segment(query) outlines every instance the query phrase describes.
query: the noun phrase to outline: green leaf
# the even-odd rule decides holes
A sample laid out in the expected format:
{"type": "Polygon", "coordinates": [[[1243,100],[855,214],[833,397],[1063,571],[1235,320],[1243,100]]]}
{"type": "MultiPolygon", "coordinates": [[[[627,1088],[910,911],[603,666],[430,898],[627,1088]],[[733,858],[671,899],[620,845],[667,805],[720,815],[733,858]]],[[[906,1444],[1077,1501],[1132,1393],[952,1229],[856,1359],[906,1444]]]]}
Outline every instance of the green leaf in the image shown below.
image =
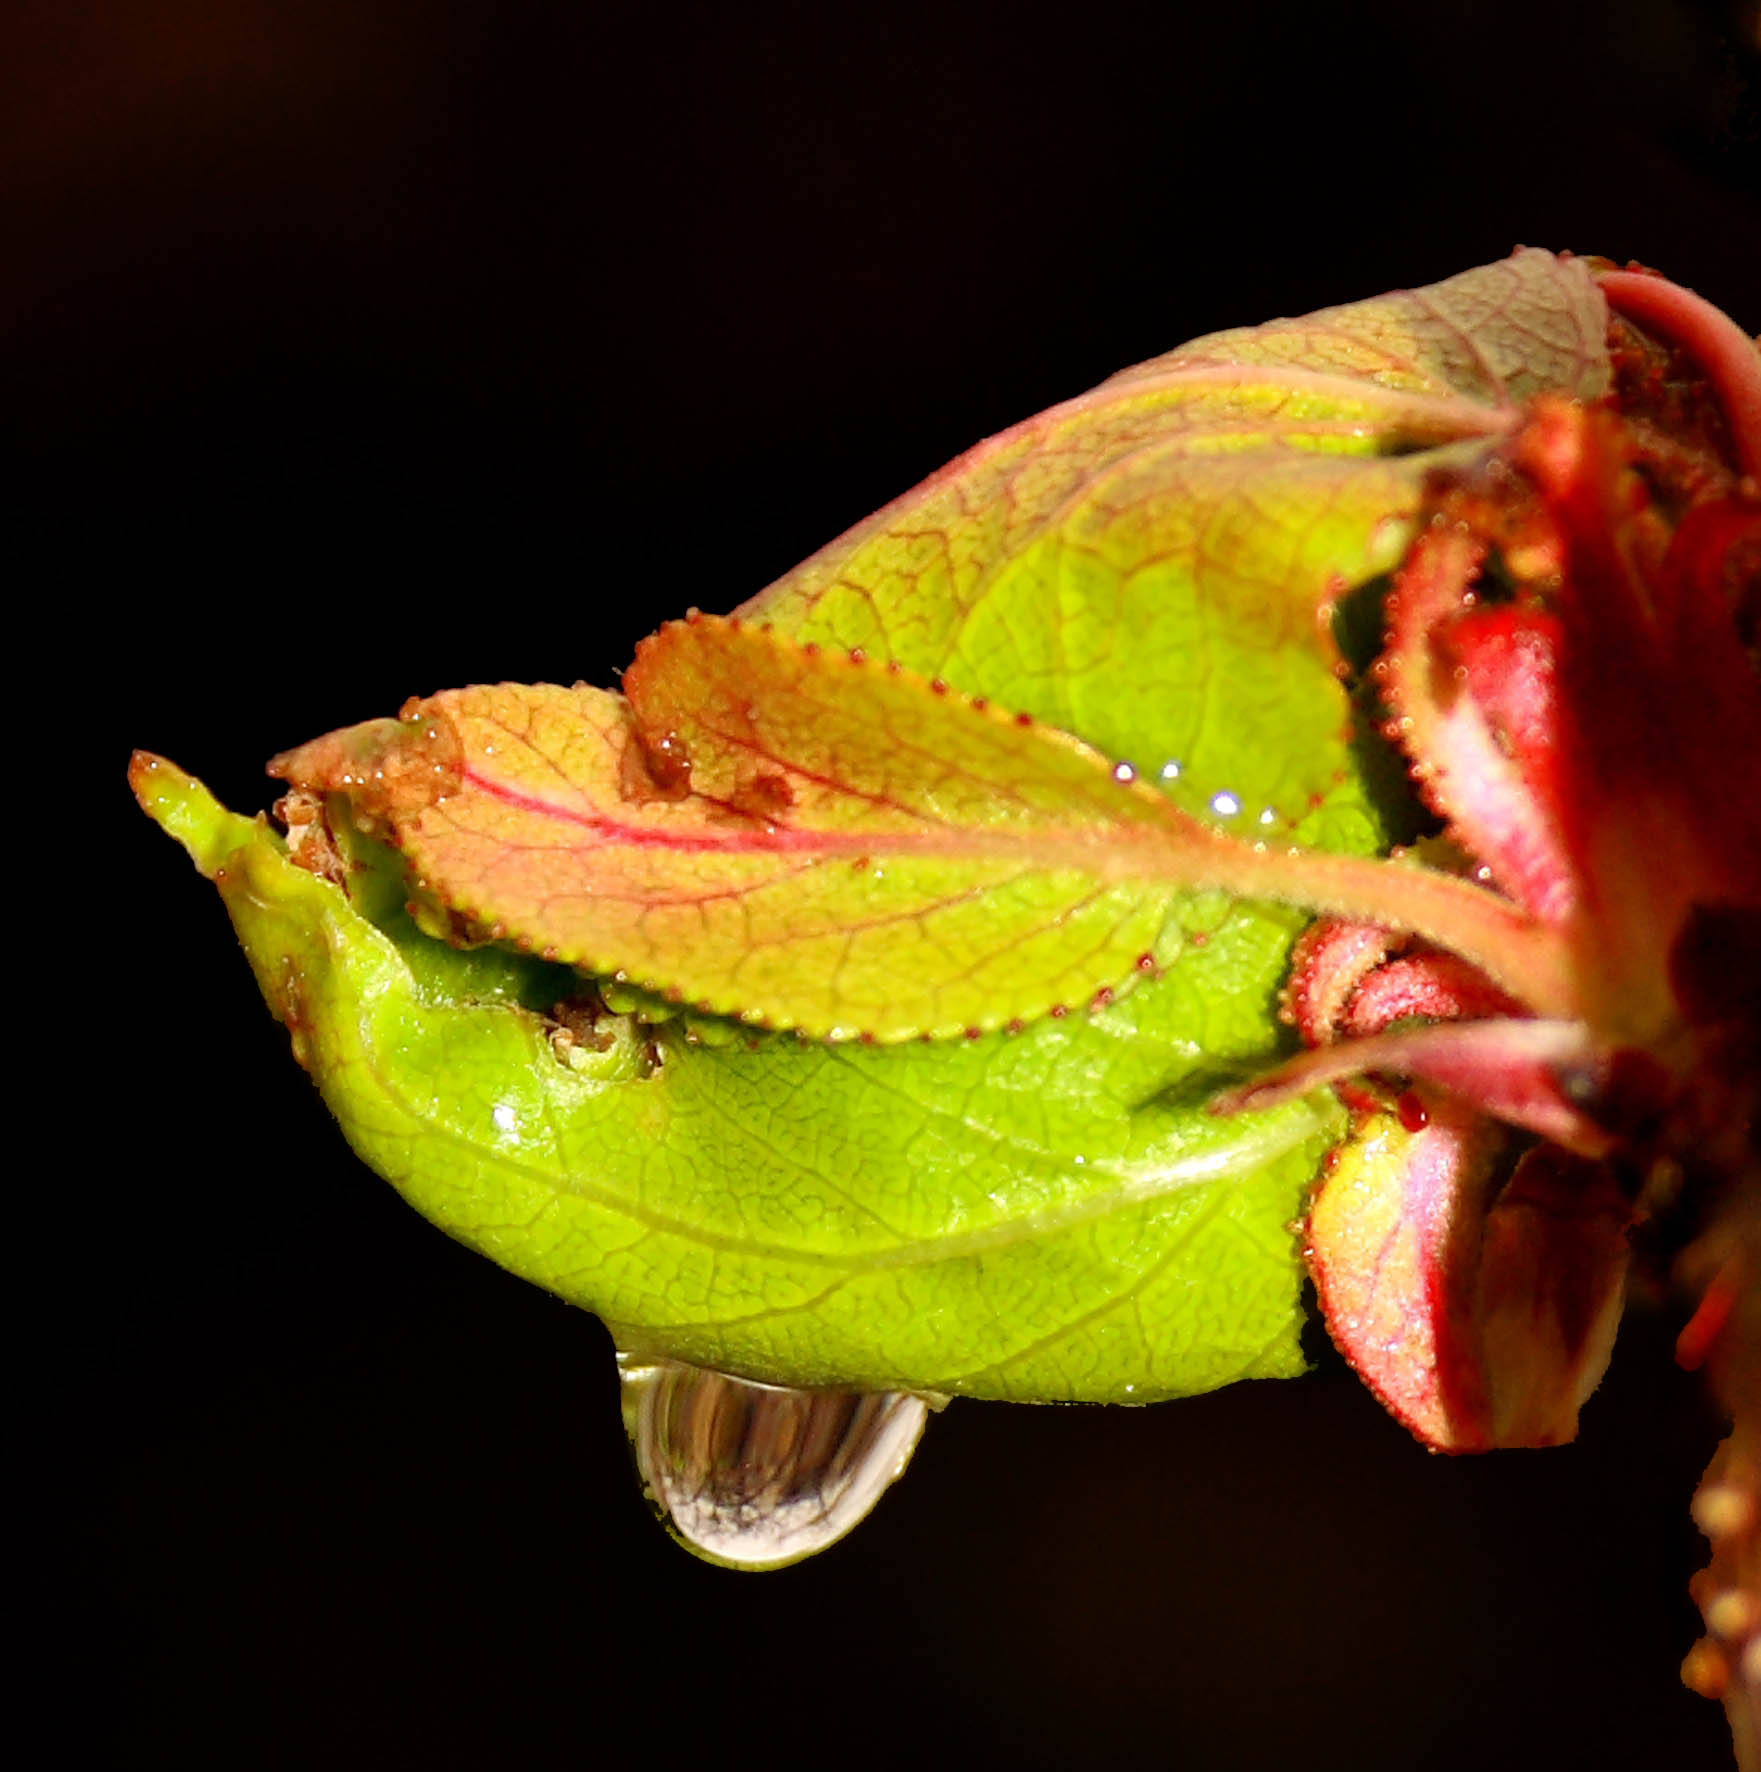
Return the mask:
{"type": "MultiPolygon", "coordinates": [[[[1432,289],[1189,347],[983,444],[748,604],[742,629],[773,624],[772,678],[796,672],[796,695],[817,695],[830,668],[885,684],[887,663],[1067,735],[1082,780],[1114,793],[1109,764],[1132,764],[1148,829],[1222,831],[1214,852],[1308,856],[1222,891],[1190,875],[1159,897],[1112,959],[1129,967],[1112,1000],[973,1040],[880,1047],[820,1044],[652,1010],[647,999],[493,947],[500,993],[446,975],[453,950],[409,920],[380,858],[339,886],[293,863],[272,831],[227,816],[166,764],[139,776],[144,798],[218,881],[259,979],[355,1148],[434,1221],[514,1270],[603,1315],[625,1346],[781,1383],[836,1383],[1028,1399],[1147,1400],[1300,1369],[1300,1262],[1288,1228],[1339,1118],[1324,1094],[1230,1120],[1205,1111],[1221,1084],[1270,1063],[1286,1043],[1275,1012],[1288,952],[1319,875],[1368,890],[1389,835],[1364,784],[1325,625],[1329,603],[1402,559],[1431,469],[1469,460],[1508,430],[1531,381],[1594,395],[1607,380],[1602,301],[1581,264],[1526,253],[1432,289]]],[[[360,815],[427,866],[414,825],[470,759],[438,722],[432,741],[391,721],[331,742],[309,779],[353,791],[360,815]]],[[[622,697],[582,691],[576,711],[606,735],[636,717],[640,767],[616,777],[627,817],[669,819],[667,735],[692,713],[683,701],[642,728],[640,669],[622,697]]],[[[474,895],[475,860],[460,880],[428,882],[447,915],[417,905],[427,929],[566,947],[526,915],[551,895],[474,895]]],[[[733,1007],[738,980],[688,989],[672,948],[633,979],[733,1007]]],[[[1488,897],[1437,875],[1441,911],[1469,917],[1488,897]]],[[[838,998],[799,1019],[828,1030],[848,1020],[838,998]]],[[[915,1009],[891,1030],[966,1021],[915,1009]]],[[[967,726],[950,753],[980,783],[967,726]]],[[[784,808],[732,804],[750,827],[784,808]]],[[[992,1003],[970,1026],[1008,1020],[992,1003]]]]}
{"type": "Polygon", "coordinates": [[[1302,1187],[1340,1125],[1325,1097],[1229,1121],[1203,1111],[1219,1070],[1264,1052],[1270,999],[1296,917],[1211,904],[1191,921],[1194,961],[1107,1013],[950,1048],[831,1048],[775,1037],[727,1048],[695,1044],[688,1025],[601,1018],[605,1050],[558,1046],[559,1019],[535,1014],[505,990],[472,1002],[419,982],[439,944],[406,921],[396,942],[360,915],[342,888],[295,864],[268,825],[230,815],[169,763],[138,759],[136,792],[219,887],[264,993],[356,1151],[448,1233],[608,1319],[625,1348],[793,1383],[839,1383],[1024,1399],[1145,1400],[1301,1370],[1294,1299],[1300,1276],[1287,1224],[1302,1187]]]}

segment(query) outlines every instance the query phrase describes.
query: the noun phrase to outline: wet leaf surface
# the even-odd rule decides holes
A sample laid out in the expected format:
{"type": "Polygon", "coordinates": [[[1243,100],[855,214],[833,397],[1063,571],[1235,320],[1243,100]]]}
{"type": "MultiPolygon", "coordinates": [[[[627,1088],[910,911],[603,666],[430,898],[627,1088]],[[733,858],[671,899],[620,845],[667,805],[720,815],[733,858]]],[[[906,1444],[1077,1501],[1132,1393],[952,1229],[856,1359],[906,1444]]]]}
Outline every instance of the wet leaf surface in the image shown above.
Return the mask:
{"type": "MultiPolygon", "coordinates": [[[[418,877],[414,924],[370,872],[344,892],[287,861],[272,832],[232,821],[166,764],[142,778],[145,795],[217,879],[267,995],[357,1150],[451,1234],[606,1318],[626,1348],[762,1378],[1026,1398],[1146,1399],[1301,1369],[1300,1265],[1287,1228],[1340,1117],[1325,1095],[1226,1120],[1205,1111],[1220,1082],[1266,1065],[1286,1044],[1273,1010],[1291,939],[1305,920],[1264,873],[1254,894],[1191,869],[1143,905],[1107,900],[1080,980],[1042,933],[1081,912],[1042,896],[1088,810],[1189,845],[1196,831],[1266,868],[1293,845],[1347,878],[1388,840],[1361,776],[1321,611],[1401,558],[1430,468],[1489,446],[1533,382],[1594,394],[1606,381],[1599,294],[1581,263],[1526,252],[1436,287],[1189,346],[985,443],[763,593],[731,623],[670,628],[637,660],[624,691],[475,690],[308,749],[295,769],[312,786],[353,790],[359,819],[406,850],[418,877]],[[961,829],[1027,832],[1041,848],[1027,915],[990,891],[935,973],[885,944],[841,981],[836,965],[781,984],[809,1001],[741,1002],[752,943],[713,944],[707,973],[686,976],[673,933],[628,957],[545,923],[557,897],[510,805],[545,822],[584,784],[634,829],[837,836],[831,937],[859,878],[848,848],[965,807],[961,829]],[[604,981],[604,1045],[558,1042],[565,1015],[443,984],[445,936],[501,934],[660,992],[823,1031],[957,1034],[949,1043],[884,1049],[755,1035],[604,981]],[[548,736],[460,792],[497,742],[553,719],[548,736]],[[496,809],[473,850],[459,836],[473,792],[496,809]],[[986,989],[943,1006],[934,995],[974,968],[986,989]],[[1032,817],[974,809],[1003,793],[1032,817]]],[[[1437,875],[1437,901],[1506,919],[1489,895],[1437,875]]]]}

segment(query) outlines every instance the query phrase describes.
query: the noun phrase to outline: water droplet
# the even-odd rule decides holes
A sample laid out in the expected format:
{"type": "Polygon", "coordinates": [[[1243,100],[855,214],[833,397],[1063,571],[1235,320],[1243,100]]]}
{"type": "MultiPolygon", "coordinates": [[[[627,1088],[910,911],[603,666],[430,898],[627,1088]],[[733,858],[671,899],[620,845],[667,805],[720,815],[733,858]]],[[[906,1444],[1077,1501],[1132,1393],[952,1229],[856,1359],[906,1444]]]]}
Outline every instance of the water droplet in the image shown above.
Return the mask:
{"type": "Polygon", "coordinates": [[[1175,760],[1168,760],[1161,767],[1159,771],[1159,778],[1163,781],[1171,781],[1179,778],[1182,773],[1182,764],[1175,760]]]}
{"type": "Polygon", "coordinates": [[[1258,816],[1258,823],[1262,826],[1270,826],[1275,822],[1276,816],[1274,809],[1267,807],[1258,816]]]}
{"type": "Polygon", "coordinates": [[[1725,1589],[1704,1605],[1703,1612],[1708,1628],[1715,1635],[1730,1640],[1742,1640],[1761,1626],[1761,1597],[1733,1587],[1725,1589]]]}
{"type": "Polygon", "coordinates": [[[1135,782],[1137,778],[1137,771],[1134,765],[1127,761],[1121,761],[1115,765],[1112,771],[1113,780],[1121,784],[1129,784],[1135,782]]]}
{"type": "Polygon", "coordinates": [[[1220,791],[1211,798],[1210,805],[1213,812],[1222,817],[1232,817],[1238,815],[1241,810],[1241,802],[1237,796],[1227,791],[1220,791]]]}
{"type": "Polygon", "coordinates": [[[708,1561],[739,1568],[768,1569],[799,1561],[832,1545],[865,1518],[910,1460],[927,1418],[927,1400],[912,1393],[798,1389],[768,1385],[673,1361],[640,1362],[619,1353],[623,1416],[645,1489],[683,1545],[708,1561]]]}
{"type": "Polygon", "coordinates": [[[1756,1501],[1746,1490],[1734,1484],[1706,1484],[1696,1493],[1689,1510],[1695,1523],[1706,1536],[1715,1540],[1744,1532],[1754,1525],[1756,1517],[1756,1501]]]}

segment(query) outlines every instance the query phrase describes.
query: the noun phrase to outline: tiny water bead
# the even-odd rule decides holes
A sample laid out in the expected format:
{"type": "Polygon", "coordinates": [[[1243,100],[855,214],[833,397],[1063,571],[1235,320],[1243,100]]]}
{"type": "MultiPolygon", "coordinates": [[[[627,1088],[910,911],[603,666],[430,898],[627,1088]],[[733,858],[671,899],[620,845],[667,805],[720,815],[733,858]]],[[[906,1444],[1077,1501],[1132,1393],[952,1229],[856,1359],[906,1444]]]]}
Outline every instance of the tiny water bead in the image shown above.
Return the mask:
{"type": "Polygon", "coordinates": [[[1180,778],[1183,772],[1183,766],[1179,761],[1170,759],[1163,764],[1158,772],[1159,779],[1164,782],[1170,782],[1180,778]]]}
{"type": "Polygon", "coordinates": [[[1238,796],[1224,789],[1213,795],[1210,801],[1210,808],[1219,817],[1235,817],[1242,811],[1242,804],[1238,796]]]}
{"type": "Polygon", "coordinates": [[[765,1384],[674,1361],[641,1361],[618,1353],[624,1423],[645,1491],[681,1544],[709,1562],[755,1570],[783,1567],[827,1549],[868,1516],[886,1489],[903,1473],[921,1436],[931,1402],[917,1393],[801,1389],[765,1384]]]}
{"type": "Polygon", "coordinates": [[[1120,761],[1113,767],[1112,776],[1115,781],[1123,785],[1129,785],[1137,780],[1138,773],[1134,765],[1127,761],[1120,761]]]}

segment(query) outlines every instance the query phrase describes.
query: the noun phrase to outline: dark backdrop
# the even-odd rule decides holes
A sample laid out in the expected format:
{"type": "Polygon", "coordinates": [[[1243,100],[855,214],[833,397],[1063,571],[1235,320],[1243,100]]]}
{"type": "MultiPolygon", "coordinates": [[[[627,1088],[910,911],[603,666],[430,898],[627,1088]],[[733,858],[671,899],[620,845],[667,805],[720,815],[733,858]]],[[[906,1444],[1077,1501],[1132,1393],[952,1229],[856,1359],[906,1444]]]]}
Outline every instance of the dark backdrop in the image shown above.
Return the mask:
{"type": "Polygon", "coordinates": [[[1669,1362],[1670,1322],[1635,1316],[1575,1448],[1454,1463],[1423,1456],[1343,1370],[1140,1412],[956,1406],[933,1423],[913,1473],[845,1547],[800,1570],[748,1579],[696,1566],[644,1516],[628,1471],[603,1331],[430,1231],[348,1155],[257,999],[212,895],[126,801],[127,748],[162,750],[245,807],[264,803],[261,759],[288,743],[449,684],[609,675],[647,629],[689,604],[725,609],[975,439],[1192,334],[1437,278],[1528,243],[1641,258],[1755,323],[1761,311],[1754,7],[1627,0],[1594,9],[1505,0],[1329,6],[613,6],[516,0],[73,4],[9,12],[0,113],[8,236],[0,338],[22,560],[15,664],[73,769],[54,793],[14,786],[39,818],[75,905],[50,997],[75,1011],[64,1049],[66,1167],[32,1182],[43,1215],[20,1263],[56,1282],[40,1343],[76,1356],[56,1442],[81,1447],[61,1590],[94,1706],[121,1765],[465,1768],[590,1763],[636,1753],[695,1764],[744,1753],[805,1762],[1240,1767],[1719,1766],[1720,1715],[1675,1684],[1695,1624],[1684,1581],[1702,1553],[1684,1506],[1716,1433],[1669,1362]]]}

